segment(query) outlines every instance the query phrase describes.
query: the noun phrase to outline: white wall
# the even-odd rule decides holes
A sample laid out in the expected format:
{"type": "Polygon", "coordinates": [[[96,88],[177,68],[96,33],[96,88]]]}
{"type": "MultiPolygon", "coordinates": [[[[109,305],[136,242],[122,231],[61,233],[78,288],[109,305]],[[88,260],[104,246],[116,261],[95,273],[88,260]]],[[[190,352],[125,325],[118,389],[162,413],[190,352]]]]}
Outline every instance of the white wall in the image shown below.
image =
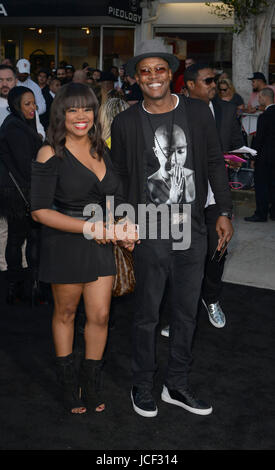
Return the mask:
{"type": "Polygon", "coordinates": [[[193,28],[195,32],[199,28],[211,28],[213,29],[229,27],[233,25],[232,19],[223,20],[210,13],[210,8],[206,6],[204,2],[195,0],[192,2],[183,2],[176,1],[172,2],[168,2],[164,0],[159,0],[159,3],[155,0],[154,3],[154,8],[143,8],[143,19],[142,24],[137,26],[136,33],[136,37],[137,43],[142,40],[151,39],[154,34],[154,27],[167,27],[171,26],[174,28],[193,28]]]}
{"type": "Polygon", "coordinates": [[[196,3],[189,2],[187,3],[174,3],[170,2],[170,3],[159,4],[156,20],[153,22],[154,26],[158,25],[168,25],[179,26],[183,25],[196,26],[202,25],[209,26],[221,26],[223,27],[230,26],[234,23],[232,19],[223,20],[210,13],[210,8],[206,6],[204,2],[196,3]]]}

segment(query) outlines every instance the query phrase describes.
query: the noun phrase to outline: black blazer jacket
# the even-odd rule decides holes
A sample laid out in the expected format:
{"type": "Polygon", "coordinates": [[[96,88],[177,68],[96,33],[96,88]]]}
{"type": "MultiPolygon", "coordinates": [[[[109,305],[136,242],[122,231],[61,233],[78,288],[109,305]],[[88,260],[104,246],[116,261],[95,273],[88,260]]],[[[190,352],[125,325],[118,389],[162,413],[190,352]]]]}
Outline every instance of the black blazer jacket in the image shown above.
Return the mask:
{"type": "MultiPolygon", "coordinates": [[[[195,172],[196,176],[196,196],[198,199],[199,217],[204,220],[204,208],[207,196],[209,179],[217,203],[221,211],[232,211],[232,202],[224,160],[214,119],[209,107],[203,101],[181,96],[179,106],[185,106],[187,120],[191,136],[195,172]]],[[[146,204],[146,171],[145,146],[140,113],[138,108],[142,103],[138,103],[117,115],[112,123],[111,138],[111,157],[115,168],[123,183],[125,201],[137,209],[137,204],[146,204]]]]}
{"type": "Polygon", "coordinates": [[[11,172],[26,198],[29,199],[29,193],[31,181],[31,162],[36,158],[38,151],[42,145],[42,140],[36,131],[20,118],[10,114],[4,121],[0,129],[0,217],[16,216],[22,216],[25,212],[25,204],[18,190],[9,175],[8,171],[11,172]]]}
{"type": "Polygon", "coordinates": [[[256,137],[254,142],[254,146],[258,153],[256,161],[257,165],[259,163],[265,165],[271,166],[274,171],[275,165],[275,105],[272,105],[266,109],[258,118],[257,124],[256,137]]]}
{"type": "Polygon", "coordinates": [[[243,138],[240,124],[237,119],[236,110],[236,106],[230,103],[220,99],[219,97],[215,97],[212,101],[213,107],[214,109],[216,125],[222,149],[224,153],[242,147],[244,144],[244,140],[243,138]]]}

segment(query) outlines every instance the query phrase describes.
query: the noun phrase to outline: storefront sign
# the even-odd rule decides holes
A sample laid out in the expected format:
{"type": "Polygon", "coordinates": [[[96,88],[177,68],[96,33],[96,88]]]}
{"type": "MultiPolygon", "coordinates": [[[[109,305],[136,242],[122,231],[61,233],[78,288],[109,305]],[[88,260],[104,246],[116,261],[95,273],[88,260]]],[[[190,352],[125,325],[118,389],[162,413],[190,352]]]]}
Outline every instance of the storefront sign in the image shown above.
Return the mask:
{"type": "Polygon", "coordinates": [[[107,7],[109,4],[109,0],[83,0],[79,1],[77,0],[3,0],[0,4],[0,18],[5,16],[12,17],[42,17],[46,16],[48,17],[61,16],[65,17],[72,16],[107,16],[107,7]]]}
{"type": "Polygon", "coordinates": [[[142,17],[142,11],[139,5],[140,2],[137,0],[110,0],[108,7],[108,15],[114,17],[122,19],[133,23],[141,23],[142,17]]]}

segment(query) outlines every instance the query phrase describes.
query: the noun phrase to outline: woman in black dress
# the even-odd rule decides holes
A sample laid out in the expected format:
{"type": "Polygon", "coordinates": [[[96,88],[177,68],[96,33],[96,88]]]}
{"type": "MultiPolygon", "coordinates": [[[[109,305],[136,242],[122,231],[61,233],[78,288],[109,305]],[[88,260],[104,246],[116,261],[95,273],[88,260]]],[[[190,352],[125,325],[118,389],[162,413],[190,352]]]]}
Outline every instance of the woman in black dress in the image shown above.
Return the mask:
{"type": "Polygon", "coordinates": [[[112,292],[113,281],[116,270],[112,244],[106,237],[104,229],[102,235],[97,235],[102,227],[102,220],[92,224],[83,215],[83,208],[89,204],[97,204],[104,209],[106,196],[114,196],[117,204],[121,201],[119,194],[120,181],[113,172],[112,165],[101,137],[100,125],[97,121],[98,104],[94,93],[88,86],[77,83],[70,83],[62,87],[58,92],[52,105],[50,123],[48,134],[48,145],[43,146],[38,153],[37,161],[33,163],[31,201],[33,219],[43,224],[41,242],[39,277],[41,281],[51,283],[54,301],[54,311],[52,325],[57,364],[64,391],[65,406],[74,413],[85,413],[88,407],[92,407],[99,411],[103,411],[105,406],[99,390],[99,380],[103,363],[103,356],[107,338],[109,310],[112,292]],[[84,302],[86,315],[85,332],[85,357],[77,374],[73,352],[74,324],[76,310],[82,294],[84,302]],[[94,239],[89,239],[83,235],[83,231],[93,230],[94,239]],[[82,399],[78,398],[80,388],[82,392],[82,399]]]}
{"type": "Polygon", "coordinates": [[[3,122],[0,132],[0,159],[1,163],[0,202],[0,216],[6,219],[8,223],[8,235],[5,255],[7,264],[7,277],[8,281],[7,302],[11,305],[18,295],[31,299],[34,292],[33,286],[37,278],[39,225],[34,223],[27,212],[31,182],[31,165],[42,145],[42,139],[37,132],[35,115],[36,107],[34,93],[27,87],[19,86],[11,89],[8,95],[8,102],[10,113],[3,122]],[[26,258],[28,267],[22,267],[22,246],[26,239],[26,258]]]}

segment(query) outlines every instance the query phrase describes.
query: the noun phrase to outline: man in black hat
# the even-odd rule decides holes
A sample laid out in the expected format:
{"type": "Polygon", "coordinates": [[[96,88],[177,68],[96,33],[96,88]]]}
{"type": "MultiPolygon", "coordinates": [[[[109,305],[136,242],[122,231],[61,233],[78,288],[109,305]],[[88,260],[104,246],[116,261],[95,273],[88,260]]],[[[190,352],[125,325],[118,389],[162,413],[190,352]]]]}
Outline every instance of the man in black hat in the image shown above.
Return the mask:
{"type": "MultiPolygon", "coordinates": [[[[179,60],[168,51],[159,38],[139,44],[139,52],[128,62],[126,73],[135,78],[143,94],[143,101],[118,114],[112,123],[112,161],[123,182],[125,199],[135,210],[136,216],[141,208],[163,210],[166,216],[165,223],[171,229],[165,239],[162,235],[161,217],[157,218],[157,235],[153,240],[147,229],[152,227],[149,217],[141,228],[146,230],[146,235],[134,250],[136,285],[134,301],[135,309],[133,324],[133,357],[132,361],[133,383],[131,397],[134,410],[143,417],[155,417],[159,411],[152,394],[154,377],[157,367],[155,342],[161,301],[168,280],[172,290],[168,365],[161,397],[163,401],[176,405],[196,414],[205,415],[212,413],[212,407],[195,397],[190,390],[188,381],[192,354],[192,342],[196,326],[197,310],[203,275],[207,241],[204,219],[204,207],[207,196],[209,178],[221,215],[216,222],[219,235],[219,248],[232,237],[233,231],[231,221],[232,202],[225,169],[224,161],[213,117],[207,105],[199,100],[189,99],[172,94],[170,88],[173,73],[179,66],[179,60]],[[166,160],[166,171],[169,175],[169,202],[165,193],[162,201],[160,192],[156,193],[148,186],[153,184],[151,176],[159,170],[160,164],[154,149],[157,141],[159,151],[166,160]],[[184,173],[192,174],[195,187],[191,201],[187,202],[182,167],[182,153],[184,153],[184,173]],[[183,244],[175,243],[174,227],[181,227],[185,219],[183,244]],[[171,203],[176,193],[182,193],[179,206],[171,203]],[[160,132],[163,127],[168,138],[160,139],[160,132]],[[176,135],[180,136],[182,142],[174,142],[176,135]],[[188,231],[189,226],[191,238],[185,235],[188,231]],[[181,132],[175,132],[179,127],[181,132]]],[[[136,222],[140,223],[140,218],[136,217],[136,222]]]]}
{"type": "Polygon", "coordinates": [[[268,87],[272,88],[275,93],[275,90],[273,86],[267,85],[266,79],[263,73],[259,72],[254,72],[252,77],[248,78],[248,80],[251,80],[253,90],[249,98],[249,99],[246,110],[245,111],[249,113],[253,113],[259,111],[264,111],[265,108],[259,102],[258,96],[260,91],[265,88],[268,87]]]}
{"type": "Polygon", "coordinates": [[[116,77],[110,72],[105,72],[104,70],[101,74],[100,79],[97,81],[100,83],[101,87],[107,94],[111,92],[114,88],[114,82],[116,81],[116,77]]]}

